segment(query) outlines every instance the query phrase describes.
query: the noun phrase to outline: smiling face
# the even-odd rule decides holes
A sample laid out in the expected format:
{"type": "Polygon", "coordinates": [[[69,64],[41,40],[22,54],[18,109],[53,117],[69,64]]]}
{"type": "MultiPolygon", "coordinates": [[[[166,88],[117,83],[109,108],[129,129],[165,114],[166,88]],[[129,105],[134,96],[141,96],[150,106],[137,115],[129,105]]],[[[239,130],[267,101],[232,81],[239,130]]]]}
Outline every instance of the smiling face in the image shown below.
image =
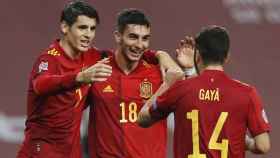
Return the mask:
{"type": "Polygon", "coordinates": [[[76,22],[72,25],[70,26],[65,23],[62,23],[61,25],[62,31],[64,35],[64,38],[63,38],[67,46],[68,51],[71,52],[83,52],[87,51],[90,47],[93,40],[95,36],[96,26],[97,25],[96,20],[95,18],[91,18],[87,16],[83,15],[79,15],[81,16],[78,16],[76,22]]]}
{"type": "Polygon", "coordinates": [[[149,45],[151,33],[150,27],[148,27],[145,25],[132,24],[128,24],[123,32],[124,33],[116,32],[115,34],[115,38],[118,45],[118,48],[123,57],[126,61],[128,63],[138,62],[141,58],[146,49],[150,46],[149,45]]]}

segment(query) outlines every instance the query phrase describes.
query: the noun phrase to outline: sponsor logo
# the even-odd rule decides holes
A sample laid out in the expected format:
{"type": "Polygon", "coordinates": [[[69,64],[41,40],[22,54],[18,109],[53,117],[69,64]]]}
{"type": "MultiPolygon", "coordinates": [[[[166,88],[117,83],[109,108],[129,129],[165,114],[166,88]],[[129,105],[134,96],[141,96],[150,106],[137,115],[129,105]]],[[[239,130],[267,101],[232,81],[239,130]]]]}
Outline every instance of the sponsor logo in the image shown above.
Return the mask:
{"type": "Polygon", "coordinates": [[[114,91],[111,86],[112,85],[107,85],[103,90],[104,93],[110,93],[114,92],[114,91]]]}

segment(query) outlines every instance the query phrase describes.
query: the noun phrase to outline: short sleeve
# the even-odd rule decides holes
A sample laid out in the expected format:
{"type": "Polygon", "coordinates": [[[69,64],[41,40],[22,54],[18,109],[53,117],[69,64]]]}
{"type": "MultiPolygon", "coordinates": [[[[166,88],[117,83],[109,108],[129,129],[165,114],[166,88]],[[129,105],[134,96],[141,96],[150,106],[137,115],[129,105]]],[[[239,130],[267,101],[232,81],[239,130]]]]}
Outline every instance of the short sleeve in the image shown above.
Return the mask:
{"type": "Polygon", "coordinates": [[[185,91],[184,87],[186,86],[185,81],[186,80],[181,80],[183,81],[178,81],[172,86],[164,93],[160,96],[156,98],[156,99],[153,103],[151,108],[150,109],[150,113],[153,118],[158,119],[166,116],[170,113],[175,111],[176,109],[177,102],[184,96],[185,92],[185,91]]]}
{"type": "Polygon", "coordinates": [[[143,59],[149,63],[150,64],[154,64],[155,65],[159,64],[158,60],[156,56],[156,51],[152,50],[147,50],[149,51],[145,51],[143,55],[143,59]]]}
{"type": "Polygon", "coordinates": [[[255,88],[254,87],[250,93],[250,102],[248,116],[248,126],[250,133],[254,136],[258,135],[265,132],[269,132],[271,129],[266,113],[262,105],[261,100],[257,93],[255,88]]]}

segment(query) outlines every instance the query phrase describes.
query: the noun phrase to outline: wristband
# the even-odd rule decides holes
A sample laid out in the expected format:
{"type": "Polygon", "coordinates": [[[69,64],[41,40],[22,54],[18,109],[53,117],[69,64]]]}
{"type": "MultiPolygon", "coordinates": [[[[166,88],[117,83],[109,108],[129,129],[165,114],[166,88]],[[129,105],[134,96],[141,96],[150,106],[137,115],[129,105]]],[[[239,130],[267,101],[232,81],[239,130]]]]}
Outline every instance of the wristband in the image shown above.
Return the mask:
{"type": "Polygon", "coordinates": [[[192,76],[196,74],[196,72],[195,67],[191,67],[193,68],[185,68],[184,71],[185,76],[192,76]]]}

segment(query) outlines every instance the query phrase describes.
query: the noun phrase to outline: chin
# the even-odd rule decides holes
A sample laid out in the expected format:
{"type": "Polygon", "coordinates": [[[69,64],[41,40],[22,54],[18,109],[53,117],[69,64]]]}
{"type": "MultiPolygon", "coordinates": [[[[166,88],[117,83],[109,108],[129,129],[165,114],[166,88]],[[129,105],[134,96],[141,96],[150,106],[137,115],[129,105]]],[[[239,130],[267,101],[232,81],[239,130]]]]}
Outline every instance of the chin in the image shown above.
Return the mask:
{"type": "Polygon", "coordinates": [[[136,62],[140,60],[142,58],[138,57],[131,57],[128,59],[132,62],[136,62]]]}
{"type": "Polygon", "coordinates": [[[82,52],[85,52],[89,50],[88,46],[87,48],[81,47],[79,47],[78,50],[82,52]]]}
{"type": "Polygon", "coordinates": [[[132,56],[130,56],[129,54],[128,58],[129,60],[135,62],[140,60],[142,56],[143,55],[135,56],[130,55],[132,56]]]}

